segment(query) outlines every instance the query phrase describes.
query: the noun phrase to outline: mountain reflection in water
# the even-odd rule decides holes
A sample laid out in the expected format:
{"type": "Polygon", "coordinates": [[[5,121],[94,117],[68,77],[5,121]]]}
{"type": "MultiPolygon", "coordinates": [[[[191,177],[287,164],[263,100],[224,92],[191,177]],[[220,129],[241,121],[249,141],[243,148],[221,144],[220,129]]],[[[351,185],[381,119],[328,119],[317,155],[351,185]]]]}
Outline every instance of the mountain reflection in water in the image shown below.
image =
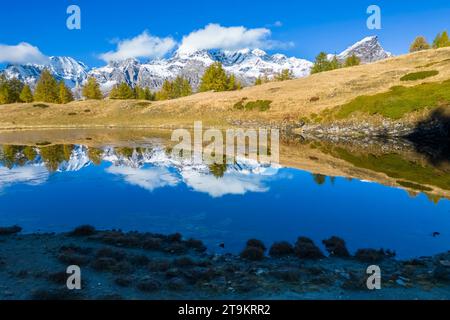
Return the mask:
{"type": "Polygon", "coordinates": [[[402,148],[385,144],[381,149],[369,144],[364,147],[336,143],[330,144],[315,141],[284,144],[281,149],[281,165],[262,164],[246,159],[236,159],[234,164],[198,164],[173,158],[165,144],[153,142],[131,147],[117,146],[89,146],[77,144],[35,145],[3,145],[0,149],[0,225],[21,225],[26,232],[43,231],[65,231],[81,224],[92,224],[99,228],[133,230],[166,233],[176,232],[204,240],[213,251],[221,251],[217,244],[225,242],[227,251],[238,252],[248,238],[259,238],[269,243],[281,240],[294,241],[300,234],[318,241],[336,234],[346,239],[350,249],[365,247],[383,248],[396,250],[400,258],[434,254],[448,250],[450,223],[450,172],[446,161],[429,161],[430,157],[408,147],[402,148]],[[442,236],[432,237],[433,232],[439,232],[442,236]]]}

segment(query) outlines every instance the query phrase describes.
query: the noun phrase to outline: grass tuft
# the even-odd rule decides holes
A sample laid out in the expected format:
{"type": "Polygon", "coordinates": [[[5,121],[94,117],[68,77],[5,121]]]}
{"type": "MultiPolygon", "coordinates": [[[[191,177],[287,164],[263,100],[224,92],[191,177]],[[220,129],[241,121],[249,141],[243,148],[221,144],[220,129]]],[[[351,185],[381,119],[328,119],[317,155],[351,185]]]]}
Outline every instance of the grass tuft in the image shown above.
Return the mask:
{"type": "Polygon", "coordinates": [[[272,101],[268,100],[261,100],[251,101],[244,104],[244,100],[240,101],[234,105],[234,108],[238,110],[243,110],[248,111],[257,110],[262,112],[267,111],[270,109],[272,101]]]}
{"type": "Polygon", "coordinates": [[[430,70],[432,71],[424,71],[412,73],[407,74],[400,79],[402,81],[413,81],[420,80],[435,76],[439,74],[439,72],[435,70],[430,70]]]}

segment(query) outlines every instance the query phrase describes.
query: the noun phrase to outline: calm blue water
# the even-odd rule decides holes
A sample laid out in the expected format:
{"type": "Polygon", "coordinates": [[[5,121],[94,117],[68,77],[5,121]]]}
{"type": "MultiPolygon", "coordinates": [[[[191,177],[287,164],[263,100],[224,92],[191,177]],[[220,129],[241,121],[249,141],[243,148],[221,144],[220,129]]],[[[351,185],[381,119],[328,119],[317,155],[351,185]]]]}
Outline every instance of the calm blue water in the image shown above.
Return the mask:
{"type": "Polygon", "coordinates": [[[218,243],[225,242],[226,251],[238,252],[249,238],[259,238],[269,245],[274,241],[285,240],[293,242],[301,235],[310,237],[317,242],[334,235],[344,238],[352,251],[365,247],[394,249],[400,258],[436,254],[450,249],[450,202],[442,199],[437,205],[431,202],[423,195],[412,198],[403,190],[366,182],[337,178],[333,180],[328,177],[322,186],[316,182],[311,173],[289,168],[263,167],[253,164],[245,164],[228,168],[222,177],[215,177],[204,168],[170,162],[159,154],[129,161],[105,152],[101,164],[95,165],[85,159],[85,150],[79,149],[69,161],[62,162],[56,172],[49,171],[39,156],[33,161],[10,167],[0,166],[0,226],[19,224],[25,232],[46,231],[67,231],[82,224],[88,224],[107,229],[115,228],[162,233],[180,232],[185,236],[204,240],[211,249],[221,253],[218,243]],[[442,236],[432,237],[432,232],[440,232],[442,236]]]}

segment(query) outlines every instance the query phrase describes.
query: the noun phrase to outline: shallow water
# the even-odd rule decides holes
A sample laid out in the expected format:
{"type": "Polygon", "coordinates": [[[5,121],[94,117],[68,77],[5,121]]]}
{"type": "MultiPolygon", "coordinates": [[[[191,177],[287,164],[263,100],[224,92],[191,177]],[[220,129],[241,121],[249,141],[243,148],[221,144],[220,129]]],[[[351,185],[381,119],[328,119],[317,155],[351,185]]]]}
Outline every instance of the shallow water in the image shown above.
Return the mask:
{"type": "MultiPolygon", "coordinates": [[[[425,194],[404,189],[380,178],[385,173],[368,168],[356,168],[352,163],[348,168],[338,159],[327,167],[321,162],[314,171],[314,164],[292,165],[263,165],[240,158],[235,165],[215,169],[207,166],[177,161],[166,152],[164,142],[146,143],[137,149],[134,142],[132,148],[114,147],[107,143],[94,148],[82,145],[59,145],[32,147],[5,145],[1,147],[0,184],[0,225],[21,225],[26,233],[67,231],[81,224],[90,224],[100,228],[145,231],[164,234],[178,232],[185,236],[204,240],[211,250],[219,252],[239,252],[249,238],[259,238],[269,245],[275,241],[285,240],[294,242],[299,235],[310,237],[317,242],[334,235],[344,238],[352,252],[359,248],[382,248],[395,250],[400,258],[406,258],[437,254],[450,249],[450,202],[443,196],[437,196],[430,190],[425,194]],[[350,173],[328,178],[324,173],[331,169],[342,169],[344,173],[352,169],[362,177],[349,179],[350,173]],[[440,232],[439,236],[433,237],[433,232],[440,232]],[[225,251],[218,246],[225,243],[225,251]]],[[[317,160],[317,153],[307,157],[306,148],[298,155],[299,146],[293,146],[294,154],[286,156],[287,162],[303,163],[303,159],[317,160]]],[[[404,165],[397,179],[403,180],[404,165]]],[[[417,164],[407,159],[413,170],[417,164]]],[[[407,180],[417,186],[420,181],[407,180]]]]}

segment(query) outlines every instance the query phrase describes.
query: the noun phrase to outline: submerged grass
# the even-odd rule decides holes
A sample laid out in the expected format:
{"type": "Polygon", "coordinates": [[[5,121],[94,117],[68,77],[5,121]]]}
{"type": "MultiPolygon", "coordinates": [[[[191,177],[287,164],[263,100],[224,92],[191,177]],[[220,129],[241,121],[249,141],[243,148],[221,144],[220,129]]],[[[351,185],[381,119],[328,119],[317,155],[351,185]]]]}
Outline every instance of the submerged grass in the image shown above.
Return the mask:
{"type": "Polygon", "coordinates": [[[411,87],[397,86],[391,88],[390,91],[368,96],[366,95],[358,97],[350,102],[337,108],[337,110],[332,113],[331,117],[338,119],[344,119],[349,117],[358,113],[373,115],[378,115],[395,120],[401,119],[404,116],[409,113],[426,109],[432,109],[450,104],[450,80],[437,83],[425,83],[411,87]]]}

